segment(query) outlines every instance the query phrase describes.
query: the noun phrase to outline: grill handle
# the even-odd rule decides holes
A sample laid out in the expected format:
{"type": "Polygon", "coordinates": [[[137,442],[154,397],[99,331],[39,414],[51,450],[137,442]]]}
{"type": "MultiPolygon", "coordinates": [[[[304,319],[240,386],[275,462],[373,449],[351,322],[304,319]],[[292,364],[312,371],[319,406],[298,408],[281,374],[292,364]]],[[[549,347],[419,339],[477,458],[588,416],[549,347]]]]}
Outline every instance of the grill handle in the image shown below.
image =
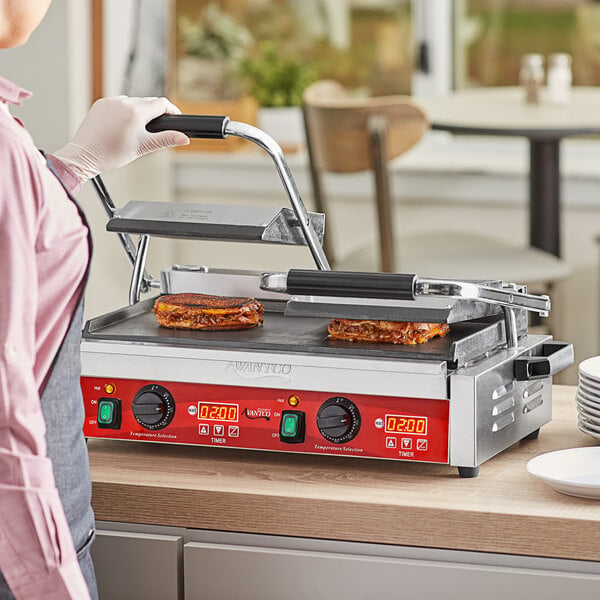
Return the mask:
{"type": "Polygon", "coordinates": [[[305,295],[372,298],[410,300],[415,300],[415,284],[417,279],[416,275],[406,274],[330,271],[320,271],[297,269],[290,269],[287,275],[287,293],[294,295],[305,295]]]}
{"type": "Polygon", "coordinates": [[[452,297],[489,303],[514,309],[525,309],[547,317],[550,306],[549,296],[540,296],[519,292],[513,284],[503,284],[502,288],[480,285],[474,282],[465,282],[452,280],[420,278],[415,274],[360,272],[322,271],[292,269],[287,273],[262,273],[260,287],[265,290],[295,295],[331,296],[336,297],[393,299],[398,300],[413,300],[421,296],[452,297]]]}
{"type": "Polygon", "coordinates": [[[146,126],[149,131],[154,132],[169,130],[181,131],[190,137],[216,139],[223,139],[230,135],[242,138],[256,144],[268,153],[272,158],[312,255],[318,268],[327,271],[331,268],[302,200],[296,184],[281,148],[274,139],[261,130],[245,123],[232,121],[226,116],[198,115],[163,115],[151,121],[146,126]]]}
{"type": "Polygon", "coordinates": [[[563,370],[574,362],[574,350],[572,344],[560,342],[549,342],[542,345],[542,356],[528,356],[515,359],[514,366],[514,373],[517,381],[527,381],[546,378],[555,374],[563,370]]]}
{"type": "Polygon", "coordinates": [[[217,139],[225,139],[227,136],[225,129],[230,120],[228,116],[200,115],[167,115],[165,114],[152,120],[146,125],[146,129],[153,133],[170,130],[179,131],[192,138],[217,139]]]}

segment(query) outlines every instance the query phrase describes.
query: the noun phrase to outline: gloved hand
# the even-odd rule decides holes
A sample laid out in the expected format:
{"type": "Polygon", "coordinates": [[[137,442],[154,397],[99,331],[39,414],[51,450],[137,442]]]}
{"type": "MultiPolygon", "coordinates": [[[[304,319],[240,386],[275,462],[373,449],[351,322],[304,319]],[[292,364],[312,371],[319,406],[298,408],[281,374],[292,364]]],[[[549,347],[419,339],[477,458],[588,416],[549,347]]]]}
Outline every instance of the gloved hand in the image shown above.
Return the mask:
{"type": "Polygon", "coordinates": [[[74,171],[82,182],[107,170],[121,167],[141,156],[160,149],[189,144],[189,139],[185,134],[175,131],[167,131],[151,133],[146,130],[146,124],[153,119],[164,114],[181,114],[180,110],[165,98],[136,98],[124,96],[117,96],[96,101],[80,125],[72,141],[53,154],[74,171]]]}

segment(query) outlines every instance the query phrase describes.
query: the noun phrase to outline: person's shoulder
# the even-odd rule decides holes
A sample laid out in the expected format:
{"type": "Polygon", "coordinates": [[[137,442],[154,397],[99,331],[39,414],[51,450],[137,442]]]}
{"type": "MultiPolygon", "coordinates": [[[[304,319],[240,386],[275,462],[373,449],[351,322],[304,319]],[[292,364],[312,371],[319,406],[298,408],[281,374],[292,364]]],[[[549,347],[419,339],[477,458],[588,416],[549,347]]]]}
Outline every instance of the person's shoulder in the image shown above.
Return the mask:
{"type": "Polygon", "coordinates": [[[22,125],[21,125],[9,114],[0,109],[0,156],[4,157],[15,156],[27,157],[31,158],[37,150],[29,134],[22,125]]]}
{"type": "Polygon", "coordinates": [[[43,160],[29,133],[5,111],[0,110],[0,171],[3,175],[0,179],[0,205],[8,198],[9,202],[16,194],[23,193],[36,199],[36,203],[41,197],[39,192],[43,187],[42,181],[43,177],[42,172],[43,160]]]}

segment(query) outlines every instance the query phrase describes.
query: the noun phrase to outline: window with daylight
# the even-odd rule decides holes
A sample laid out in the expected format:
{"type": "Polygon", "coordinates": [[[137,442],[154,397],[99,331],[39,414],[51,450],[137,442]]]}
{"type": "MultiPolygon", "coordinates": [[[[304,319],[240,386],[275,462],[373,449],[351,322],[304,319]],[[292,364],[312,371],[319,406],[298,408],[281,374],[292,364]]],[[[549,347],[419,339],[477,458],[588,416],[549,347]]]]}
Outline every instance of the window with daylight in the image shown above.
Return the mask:
{"type": "Polygon", "coordinates": [[[457,0],[455,4],[455,39],[454,84],[456,88],[487,86],[518,85],[519,79],[520,57],[529,53],[539,53],[545,56],[555,53],[569,53],[572,57],[573,85],[600,85],[600,2],[585,0],[457,0]]]}
{"type": "Polygon", "coordinates": [[[413,62],[411,0],[175,0],[175,94],[182,100],[207,101],[229,99],[249,94],[262,106],[299,105],[303,88],[317,78],[335,78],[348,87],[373,94],[410,93],[413,62]]]}

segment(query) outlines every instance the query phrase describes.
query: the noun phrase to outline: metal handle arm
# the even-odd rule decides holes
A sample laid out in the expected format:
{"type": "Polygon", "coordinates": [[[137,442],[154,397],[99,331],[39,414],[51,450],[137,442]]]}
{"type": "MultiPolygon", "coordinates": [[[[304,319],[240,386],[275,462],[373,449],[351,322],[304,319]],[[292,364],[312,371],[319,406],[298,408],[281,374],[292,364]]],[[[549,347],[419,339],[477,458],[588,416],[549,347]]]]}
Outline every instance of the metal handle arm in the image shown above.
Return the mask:
{"type": "Polygon", "coordinates": [[[152,132],[171,130],[181,131],[191,137],[204,138],[223,139],[231,135],[253,142],[267,152],[272,158],[300,225],[307,243],[318,269],[330,271],[331,267],[310,221],[309,216],[281,148],[273,138],[261,130],[248,124],[230,120],[228,116],[184,115],[163,115],[149,122],[146,128],[152,132]]]}
{"type": "MultiPolygon", "coordinates": [[[[103,206],[109,218],[113,218],[118,215],[118,211],[100,176],[99,175],[91,179],[91,181],[103,206]]],[[[138,252],[133,241],[128,233],[119,232],[117,235],[135,272],[138,252]]],[[[141,273],[134,276],[138,282],[136,285],[138,300],[140,292],[147,293],[153,287],[159,287],[161,283],[155,280],[144,268],[141,273]]]]}
{"type": "Polygon", "coordinates": [[[251,141],[266,151],[271,157],[274,163],[305,237],[308,246],[318,268],[325,271],[330,271],[331,267],[320,243],[317,235],[312,225],[290,169],[281,148],[274,139],[261,130],[248,124],[234,121],[229,121],[225,126],[225,133],[251,141]]]}
{"type": "Polygon", "coordinates": [[[545,295],[535,295],[519,292],[511,287],[498,288],[470,282],[436,279],[421,279],[415,274],[405,274],[345,272],[330,272],[293,269],[286,273],[264,273],[261,279],[261,288],[266,290],[301,295],[378,298],[387,299],[416,300],[418,296],[432,296],[455,297],[483,302],[516,309],[523,309],[547,316],[550,309],[550,298],[545,295]]]}

